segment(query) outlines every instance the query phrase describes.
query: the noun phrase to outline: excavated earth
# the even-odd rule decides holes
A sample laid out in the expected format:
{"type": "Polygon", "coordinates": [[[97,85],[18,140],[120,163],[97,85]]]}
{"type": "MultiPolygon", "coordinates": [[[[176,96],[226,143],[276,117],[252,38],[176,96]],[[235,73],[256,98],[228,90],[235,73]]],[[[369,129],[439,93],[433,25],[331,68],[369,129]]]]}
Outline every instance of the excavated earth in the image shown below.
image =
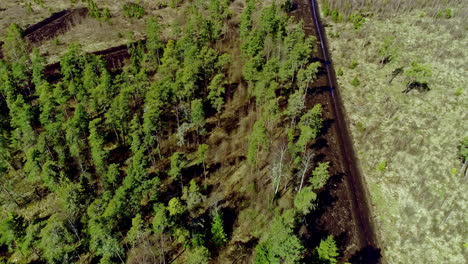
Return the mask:
{"type": "Polygon", "coordinates": [[[320,22],[319,12],[315,0],[301,0],[296,2],[292,13],[295,17],[303,20],[307,34],[315,36],[317,40],[317,47],[314,56],[321,64],[318,80],[310,87],[307,99],[307,108],[319,103],[323,105],[325,125],[323,136],[317,140],[313,147],[315,151],[317,161],[329,161],[331,168],[331,179],[325,190],[319,194],[320,206],[317,211],[306,219],[304,225],[307,231],[303,236],[312,245],[316,245],[320,239],[329,234],[334,235],[340,248],[344,254],[341,259],[354,263],[381,263],[381,254],[374,231],[374,225],[371,218],[366,187],[360,172],[349,131],[346,122],[345,113],[339,92],[331,60],[328,54],[326,35],[323,26],[320,22]]]}

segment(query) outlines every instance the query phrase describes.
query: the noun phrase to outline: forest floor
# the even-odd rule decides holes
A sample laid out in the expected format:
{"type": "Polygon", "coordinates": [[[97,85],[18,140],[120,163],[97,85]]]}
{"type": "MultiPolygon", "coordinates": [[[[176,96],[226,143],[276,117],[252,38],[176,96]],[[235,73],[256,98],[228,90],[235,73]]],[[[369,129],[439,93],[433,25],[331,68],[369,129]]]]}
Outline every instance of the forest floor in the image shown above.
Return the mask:
{"type": "Polygon", "coordinates": [[[350,22],[335,23],[330,17],[325,18],[331,53],[338,75],[338,82],[349,121],[358,158],[371,195],[373,217],[377,225],[377,232],[386,263],[464,263],[468,262],[467,239],[467,183],[457,151],[461,139],[467,136],[468,104],[467,54],[468,38],[466,34],[466,19],[462,7],[454,6],[453,17],[434,17],[424,10],[416,10],[391,15],[387,18],[367,17],[359,30],[350,22]],[[430,90],[423,92],[413,90],[408,93],[402,93],[407,88],[404,74],[398,76],[390,83],[392,72],[401,67],[408,68],[414,61],[428,66],[433,70],[428,82],[430,90]],[[395,56],[393,60],[385,64],[381,63],[380,51],[384,45],[384,41],[390,41],[395,56]]]}

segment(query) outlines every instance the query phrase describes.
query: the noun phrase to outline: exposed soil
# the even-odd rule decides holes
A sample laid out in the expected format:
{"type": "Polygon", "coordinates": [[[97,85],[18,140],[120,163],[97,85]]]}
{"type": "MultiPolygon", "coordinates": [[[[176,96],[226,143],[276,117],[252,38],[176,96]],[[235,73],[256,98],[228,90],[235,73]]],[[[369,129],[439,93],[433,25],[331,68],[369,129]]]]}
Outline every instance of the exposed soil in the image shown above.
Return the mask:
{"type": "MultiPolygon", "coordinates": [[[[125,60],[129,59],[130,55],[128,51],[128,45],[121,45],[116,47],[112,47],[107,49],[94,52],[90,53],[101,56],[106,63],[108,70],[112,71],[116,71],[122,68],[125,64],[125,60]]],[[[59,80],[61,76],[60,69],[60,62],[47,65],[45,69],[45,74],[48,80],[52,82],[59,80]]]]}
{"type": "MultiPolygon", "coordinates": [[[[40,42],[51,39],[64,33],[70,29],[73,26],[80,22],[80,20],[88,15],[88,8],[78,8],[74,9],[66,10],[54,13],[49,17],[37,23],[30,26],[24,30],[24,37],[33,45],[38,45],[40,42]]],[[[2,48],[4,42],[0,41],[0,59],[4,58],[3,57],[2,48]]]]}
{"type": "Polygon", "coordinates": [[[326,235],[328,233],[334,235],[343,253],[343,259],[347,259],[352,263],[380,263],[380,253],[374,232],[374,226],[371,220],[365,187],[358,166],[345,118],[340,95],[337,86],[335,73],[328,55],[327,44],[323,26],[320,22],[318,11],[313,5],[312,0],[298,0],[293,15],[304,20],[306,34],[317,36],[317,48],[315,56],[322,65],[318,79],[310,89],[306,105],[310,107],[320,102],[323,106],[326,123],[323,136],[317,140],[314,146],[317,160],[330,162],[332,178],[326,188],[319,195],[321,206],[316,213],[307,218],[304,223],[308,230],[305,237],[310,245],[317,245],[319,238],[316,234],[326,235]],[[314,19],[314,13],[318,18],[314,19]]]}
{"type": "Polygon", "coordinates": [[[45,40],[51,39],[59,35],[64,33],[75,24],[79,23],[80,19],[88,15],[88,8],[77,8],[54,13],[48,18],[27,28],[25,31],[25,37],[32,43],[38,43],[45,40]]]}

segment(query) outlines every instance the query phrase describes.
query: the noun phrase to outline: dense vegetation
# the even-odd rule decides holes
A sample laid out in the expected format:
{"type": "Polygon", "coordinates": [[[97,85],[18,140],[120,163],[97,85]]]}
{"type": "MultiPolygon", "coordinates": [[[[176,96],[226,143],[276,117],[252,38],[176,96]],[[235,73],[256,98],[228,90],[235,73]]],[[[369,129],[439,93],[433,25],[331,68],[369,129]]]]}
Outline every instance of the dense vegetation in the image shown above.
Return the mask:
{"type": "MultiPolygon", "coordinates": [[[[0,183],[1,189],[0,262],[95,263],[167,263],[173,260],[179,263],[207,263],[231,242],[232,226],[228,225],[221,199],[208,201],[215,187],[210,179],[217,171],[210,152],[219,146],[208,144],[208,140],[226,120],[222,118],[226,105],[228,86],[247,85],[249,101],[258,115],[249,136],[244,162],[252,175],[264,175],[266,167],[269,179],[251,183],[253,188],[262,190],[258,195],[264,206],[261,210],[273,219],[252,232],[255,263],[299,263],[306,259],[322,263],[336,263],[339,252],[333,237],[329,236],[313,248],[306,248],[297,232],[304,215],[312,213],[317,204],[317,194],[325,185],[329,177],[327,162],[314,164],[310,147],[322,130],[322,108],[319,104],[308,110],[305,104],[309,86],[316,79],[319,63],[310,63],[315,40],[305,35],[301,25],[285,15],[284,6],[274,3],[264,7],[255,0],[248,0],[240,16],[239,30],[231,38],[238,39],[242,57],[236,58],[218,48],[226,34],[230,17],[229,0],[193,1],[186,11],[186,23],[171,25],[175,37],[166,42],[161,39],[162,24],[155,18],[147,18],[146,42],[129,43],[131,60],[121,73],[110,73],[100,56],[85,54],[79,45],[71,45],[60,61],[62,79],[50,83],[44,73],[44,60],[36,49],[32,50],[22,38],[22,29],[13,24],[9,29],[3,47],[5,59],[0,62],[0,183]],[[236,63],[243,66],[240,77],[231,76],[236,63]],[[289,197],[295,207],[283,207],[278,201],[289,197]],[[278,144],[282,146],[273,160],[268,155],[278,144]]],[[[140,18],[145,12],[136,3],[123,6],[126,16],[140,18]]],[[[243,215],[247,224],[253,223],[258,214],[243,215]]],[[[93,12],[100,18],[100,9],[96,7],[93,12]]]]}

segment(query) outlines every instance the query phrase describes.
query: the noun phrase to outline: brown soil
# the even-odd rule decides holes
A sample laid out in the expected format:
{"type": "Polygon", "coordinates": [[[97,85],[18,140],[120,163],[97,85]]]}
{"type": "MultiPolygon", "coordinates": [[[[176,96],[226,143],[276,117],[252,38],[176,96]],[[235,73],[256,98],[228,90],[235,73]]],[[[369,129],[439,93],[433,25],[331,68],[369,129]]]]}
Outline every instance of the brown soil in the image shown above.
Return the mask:
{"type": "MultiPolygon", "coordinates": [[[[110,71],[116,71],[120,69],[125,65],[125,61],[131,57],[128,51],[128,45],[122,45],[90,53],[101,56],[106,63],[107,67],[110,71]]],[[[60,62],[47,65],[45,69],[45,73],[47,80],[53,82],[59,80],[61,76],[60,71],[60,62]]]]}
{"type": "Polygon", "coordinates": [[[88,15],[88,8],[78,8],[76,9],[66,10],[59,12],[53,14],[48,18],[27,28],[25,31],[25,37],[32,43],[36,44],[42,41],[54,38],[55,37],[64,33],[77,23],[79,23],[82,18],[88,15]]]}
{"type": "Polygon", "coordinates": [[[345,118],[340,95],[337,87],[335,74],[328,53],[323,25],[321,25],[318,10],[315,11],[310,0],[299,0],[296,5],[293,15],[303,20],[307,34],[314,35],[317,39],[316,59],[322,64],[318,79],[311,88],[307,100],[307,106],[311,107],[320,102],[323,106],[326,123],[323,136],[317,140],[313,147],[316,152],[318,161],[330,161],[332,177],[326,189],[319,194],[321,206],[316,213],[306,219],[305,226],[309,229],[305,236],[311,245],[317,245],[319,238],[316,233],[324,235],[328,233],[334,235],[343,253],[343,258],[352,263],[380,263],[380,251],[374,233],[374,226],[370,218],[368,202],[366,196],[366,190],[358,166],[345,118]],[[317,26],[313,16],[315,12],[317,17],[317,26]]]}
{"type": "MultiPolygon", "coordinates": [[[[80,20],[88,15],[88,8],[78,8],[74,9],[66,10],[54,13],[49,17],[37,23],[30,26],[24,30],[24,36],[32,45],[36,46],[43,41],[51,39],[60,35],[64,33],[68,30],[75,25],[80,22],[80,20]]],[[[0,41],[0,60],[4,57],[1,49],[3,45],[3,41],[0,41]]]]}

